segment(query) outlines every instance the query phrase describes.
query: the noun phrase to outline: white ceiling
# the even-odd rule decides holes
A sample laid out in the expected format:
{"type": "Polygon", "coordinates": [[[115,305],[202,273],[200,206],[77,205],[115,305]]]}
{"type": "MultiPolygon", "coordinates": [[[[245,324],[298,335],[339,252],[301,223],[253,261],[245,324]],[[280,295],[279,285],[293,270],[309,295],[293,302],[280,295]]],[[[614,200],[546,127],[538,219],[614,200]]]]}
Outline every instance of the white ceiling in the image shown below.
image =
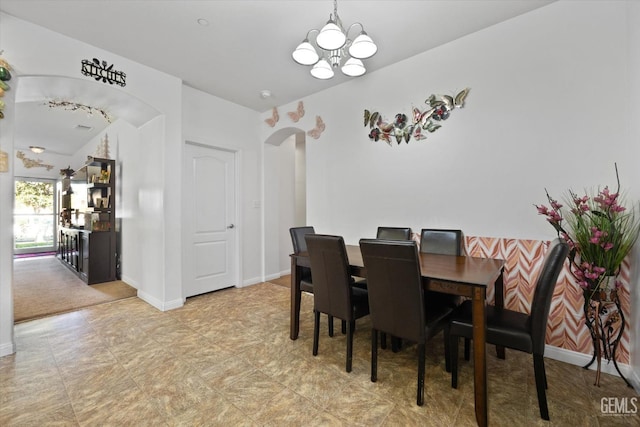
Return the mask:
{"type": "MultiPolygon", "coordinates": [[[[312,28],[321,28],[333,10],[333,2],[329,0],[298,1],[264,0],[259,1],[239,0],[230,1],[138,0],[0,0],[0,10],[21,19],[34,23],[180,78],[187,85],[259,112],[300,99],[351,79],[338,72],[333,79],[325,81],[315,80],[308,72],[309,68],[296,64],[290,54],[312,28]],[[273,96],[266,99],[260,98],[260,91],[269,89],[273,96]],[[210,24],[204,27],[196,22],[202,17],[210,24]]],[[[338,13],[346,27],[355,22],[360,22],[379,47],[377,54],[364,62],[367,69],[371,72],[477,31],[548,4],[554,0],[479,0],[373,1],[339,0],[338,13]]],[[[28,113],[21,108],[16,114],[28,113]]],[[[29,120],[31,129],[35,121],[29,120]]]]}

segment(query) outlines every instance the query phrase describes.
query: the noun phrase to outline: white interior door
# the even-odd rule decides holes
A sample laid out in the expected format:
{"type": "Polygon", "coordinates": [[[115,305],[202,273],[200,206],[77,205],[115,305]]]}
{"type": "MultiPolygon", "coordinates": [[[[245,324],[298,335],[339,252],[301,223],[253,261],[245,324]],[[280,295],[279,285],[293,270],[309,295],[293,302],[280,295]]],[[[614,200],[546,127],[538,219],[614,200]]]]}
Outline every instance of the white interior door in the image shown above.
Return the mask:
{"type": "Polygon", "coordinates": [[[183,273],[184,298],[236,285],[238,280],[236,255],[235,198],[235,156],[232,152],[186,143],[184,157],[183,202],[183,230],[184,234],[183,273]]]}

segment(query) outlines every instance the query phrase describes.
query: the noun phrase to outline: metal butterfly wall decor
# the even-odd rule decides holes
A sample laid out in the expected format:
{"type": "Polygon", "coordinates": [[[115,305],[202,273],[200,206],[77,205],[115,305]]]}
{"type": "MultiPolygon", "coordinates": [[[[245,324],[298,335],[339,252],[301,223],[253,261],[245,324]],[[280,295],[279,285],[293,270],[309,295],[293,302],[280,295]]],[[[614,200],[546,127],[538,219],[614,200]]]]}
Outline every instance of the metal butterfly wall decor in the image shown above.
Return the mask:
{"type": "Polygon", "coordinates": [[[272,117],[268,118],[264,120],[267,125],[271,127],[274,127],[279,120],[279,115],[278,111],[276,107],[272,107],[272,117]]]}
{"type": "Polygon", "coordinates": [[[427,138],[424,132],[432,133],[441,127],[441,122],[449,118],[450,112],[456,108],[462,108],[470,88],[466,88],[453,97],[449,95],[437,95],[433,94],[426,99],[427,109],[422,111],[414,107],[412,114],[412,120],[409,125],[407,115],[401,113],[395,114],[395,120],[390,123],[384,120],[380,114],[376,111],[364,110],[364,127],[368,126],[371,130],[368,137],[373,141],[383,140],[392,146],[392,138],[399,144],[404,140],[407,144],[412,137],[417,140],[422,140],[427,138]]]}
{"type": "Polygon", "coordinates": [[[303,101],[299,101],[297,106],[297,110],[293,112],[289,112],[287,113],[289,117],[293,122],[297,122],[303,117],[305,113],[303,101]]]}
{"type": "Polygon", "coordinates": [[[307,131],[307,135],[308,135],[314,139],[319,139],[322,133],[325,129],[325,124],[321,117],[322,116],[316,116],[316,124],[315,128],[311,129],[312,130],[307,131]]]}

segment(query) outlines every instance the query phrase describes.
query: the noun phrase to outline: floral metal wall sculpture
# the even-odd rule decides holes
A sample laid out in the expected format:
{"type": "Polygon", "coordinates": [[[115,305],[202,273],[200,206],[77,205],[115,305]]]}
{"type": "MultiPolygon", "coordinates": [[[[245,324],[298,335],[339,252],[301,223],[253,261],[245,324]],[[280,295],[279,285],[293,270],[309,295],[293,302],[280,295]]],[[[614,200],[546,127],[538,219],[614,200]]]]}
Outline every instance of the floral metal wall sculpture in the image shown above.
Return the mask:
{"type": "Polygon", "coordinates": [[[456,108],[463,108],[465,100],[470,89],[466,88],[453,97],[448,95],[437,95],[433,94],[424,101],[428,107],[423,111],[417,108],[413,108],[412,120],[409,124],[407,114],[400,113],[396,114],[394,122],[388,122],[376,111],[364,110],[364,127],[368,126],[371,130],[368,137],[373,141],[383,140],[391,146],[394,139],[399,144],[404,140],[407,144],[412,137],[417,140],[422,140],[427,138],[424,132],[432,133],[441,127],[440,122],[445,120],[450,116],[450,112],[456,108]]]}

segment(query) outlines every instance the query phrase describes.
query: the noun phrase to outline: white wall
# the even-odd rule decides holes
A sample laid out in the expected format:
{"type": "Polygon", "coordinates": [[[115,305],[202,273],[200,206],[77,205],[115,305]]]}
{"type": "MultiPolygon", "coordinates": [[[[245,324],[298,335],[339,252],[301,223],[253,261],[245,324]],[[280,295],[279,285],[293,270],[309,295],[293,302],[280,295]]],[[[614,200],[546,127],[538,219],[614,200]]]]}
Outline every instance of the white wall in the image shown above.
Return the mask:
{"type": "MultiPolygon", "coordinates": [[[[316,227],[316,231],[343,235],[347,243],[356,244],[361,237],[374,236],[377,225],[411,226],[416,231],[424,227],[461,227],[467,235],[542,240],[554,237],[554,231],[537,213],[534,204],[546,203],[545,188],[559,200],[569,188],[579,191],[599,185],[615,186],[614,161],[618,164],[622,185],[630,200],[640,200],[640,169],[638,165],[638,95],[632,106],[629,88],[632,80],[638,94],[638,5],[628,2],[574,2],[559,1],[304,99],[306,115],[297,126],[303,129],[314,128],[315,115],[321,115],[327,128],[318,140],[307,139],[307,200],[308,224],[316,227]],[[369,129],[363,126],[363,109],[378,111],[390,121],[398,111],[410,115],[413,105],[420,108],[431,93],[454,94],[466,87],[471,87],[465,108],[453,112],[442,128],[421,142],[390,146],[368,140],[369,129]]],[[[637,337],[633,342],[634,366],[639,366],[637,337]]],[[[261,128],[263,139],[280,130],[261,128]]],[[[278,107],[282,111],[293,111],[297,102],[278,107]]],[[[631,312],[638,313],[640,296],[631,312]]]]}
{"type": "MultiPolygon", "coordinates": [[[[629,70],[630,82],[630,88],[628,96],[631,104],[629,110],[628,122],[630,123],[630,135],[629,158],[634,159],[636,171],[640,170],[640,120],[637,120],[640,116],[640,24],[640,2],[628,2],[627,28],[629,29],[629,42],[627,54],[630,62],[629,70]]],[[[639,277],[640,251],[640,245],[636,245],[634,257],[635,261],[632,285],[631,290],[631,304],[633,308],[629,320],[633,326],[630,341],[633,345],[630,356],[630,363],[633,369],[634,375],[631,380],[636,390],[640,390],[640,327],[640,281],[639,277]]],[[[636,183],[639,177],[636,175],[636,183]]]]}
{"type": "Polygon", "coordinates": [[[15,352],[13,328],[14,319],[13,314],[12,272],[13,266],[13,217],[14,195],[14,145],[13,141],[14,121],[13,111],[14,101],[14,91],[8,90],[3,98],[6,105],[4,110],[5,118],[0,121],[0,155],[7,155],[8,170],[0,169],[0,357],[15,352]]]}
{"type": "Polygon", "coordinates": [[[277,263],[275,272],[277,277],[283,274],[287,274],[290,269],[290,260],[289,256],[292,252],[292,244],[289,229],[295,225],[296,205],[296,139],[297,135],[290,135],[278,148],[278,162],[277,166],[278,174],[278,218],[272,223],[266,223],[265,228],[265,235],[269,228],[277,228],[278,244],[279,242],[277,263]]]}
{"type": "MultiPolygon", "coordinates": [[[[82,78],[80,67],[82,59],[97,57],[113,64],[127,73],[127,86],[121,90],[136,97],[160,112],[160,118],[142,128],[141,155],[128,159],[128,167],[150,177],[145,181],[146,187],[131,190],[139,192],[139,212],[150,220],[145,225],[154,228],[141,236],[139,253],[129,253],[127,263],[138,263],[140,272],[153,271],[151,276],[132,277],[138,287],[140,296],[158,308],[164,310],[181,305],[181,277],[180,246],[180,202],[180,182],[175,176],[180,176],[181,140],[182,83],[179,79],[154,70],[86,44],[0,12],[0,38],[4,51],[3,56],[14,68],[11,87],[16,87],[22,75],[49,75],[82,78]],[[172,242],[170,247],[164,242],[172,242]]],[[[0,205],[0,287],[0,355],[7,354],[12,345],[13,313],[11,299],[12,268],[11,237],[13,190],[13,155],[10,173],[0,174],[3,201],[0,205]]],[[[11,114],[12,105],[10,101],[12,93],[5,96],[7,117],[2,122],[2,150],[13,154],[13,128],[11,114]]]]}
{"type": "MultiPolygon", "coordinates": [[[[568,188],[580,189],[601,184],[615,185],[614,161],[618,163],[623,185],[631,196],[638,196],[636,159],[627,155],[630,144],[628,133],[628,53],[625,3],[616,2],[559,2],[539,9],[305,99],[306,114],[299,126],[310,130],[317,114],[323,118],[327,128],[318,141],[307,138],[308,222],[321,231],[343,234],[348,242],[355,243],[361,237],[373,235],[378,224],[410,226],[416,230],[425,227],[462,227],[467,235],[544,239],[555,233],[538,214],[532,204],[545,202],[545,188],[558,197],[568,188]],[[370,142],[362,117],[364,108],[381,112],[389,120],[398,112],[410,113],[412,106],[420,106],[431,93],[455,93],[465,87],[471,87],[465,108],[454,111],[443,127],[423,141],[389,147],[385,142],[370,142]]],[[[284,111],[294,108],[294,103],[279,108],[284,111]]],[[[265,138],[274,130],[262,129],[265,138]]]]}
{"type": "Polygon", "coordinates": [[[261,239],[262,228],[261,187],[261,148],[256,127],[254,125],[258,120],[259,114],[253,111],[184,85],[183,90],[183,140],[235,151],[239,157],[238,174],[241,198],[238,202],[237,214],[239,219],[237,231],[240,235],[241,258],[240,263],[241,282],[239,286],[256,283],[262,280],[263,275],[262,266],[263,253],[261,239]]]}

